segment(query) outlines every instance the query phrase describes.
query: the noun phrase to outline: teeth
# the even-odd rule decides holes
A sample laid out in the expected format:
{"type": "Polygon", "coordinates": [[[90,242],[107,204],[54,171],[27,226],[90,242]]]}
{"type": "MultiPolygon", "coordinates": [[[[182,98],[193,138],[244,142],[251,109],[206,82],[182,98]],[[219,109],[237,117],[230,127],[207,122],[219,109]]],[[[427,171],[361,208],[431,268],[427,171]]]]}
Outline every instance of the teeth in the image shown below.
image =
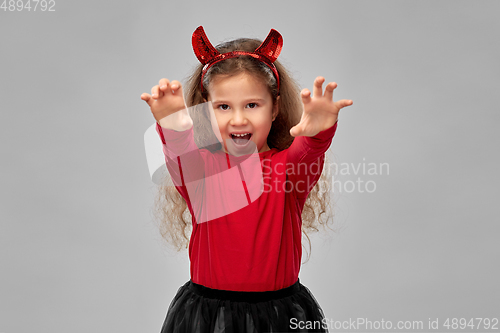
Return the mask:
{"type": "Polygon", "coordinates": [[[248,134],[249,134],[251,133],[239,134],[234,134],[234,133],[231,135],[238,137],[242,137],[248,134]]]}

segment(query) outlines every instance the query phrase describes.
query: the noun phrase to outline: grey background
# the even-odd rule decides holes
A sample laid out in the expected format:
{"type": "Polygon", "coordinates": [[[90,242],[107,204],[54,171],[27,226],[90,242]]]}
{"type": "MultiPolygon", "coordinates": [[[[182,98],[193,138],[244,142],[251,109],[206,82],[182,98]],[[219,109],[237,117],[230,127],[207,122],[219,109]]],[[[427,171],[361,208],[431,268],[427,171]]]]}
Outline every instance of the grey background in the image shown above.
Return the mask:
{"type": "Polygon", "coordinates": [[[499,111],[498,94],[500,47],[498,43],[500,1],[311,1],[249,2],[56,1],[55,12],[0,11],[1,50],[0,57],[1,164],[0,183],[0,332],[159,332],[169,304],[180,285],[189,279],[187,252],[175,253],[163,245],[150,213],[156,188],[149,177],[142,134],[154,121],[146,104],[139,98],[162,78],[183,80],[198,62],[191,48],[191,34],[201,24],[213,44],[237,37],[264,38],[272,27],[285,37],[280,61],[290,69],[303,88],[309,88],[318,74],[339,84],[334,97],[352,99],[355,105],[341,111],[338,130],[328,156],[337,163],[389,163],[389,175],[341,175],[339,181],[374,180],[377,189],[372,193],[335,191],[336,233],[314,235],[312,257],[301,269],[300,280],[311,289],[330,320],[422,320],[427,325],[428,319],[500,317],[499,267],[498,140],[499,111]]]}

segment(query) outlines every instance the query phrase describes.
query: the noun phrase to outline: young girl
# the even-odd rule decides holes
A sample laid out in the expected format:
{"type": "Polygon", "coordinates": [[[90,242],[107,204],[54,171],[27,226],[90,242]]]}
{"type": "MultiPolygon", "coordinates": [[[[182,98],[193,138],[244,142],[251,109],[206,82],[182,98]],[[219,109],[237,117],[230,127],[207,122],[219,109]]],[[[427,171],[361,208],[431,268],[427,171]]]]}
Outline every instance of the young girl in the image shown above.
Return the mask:
{"type": "Polygon", "coordinates": [[[285,68],[277,61],[282,45],[282,36],[273,28],[265,40],[241,38],[212,47],[201,26],[193,33],[193,49],[201,63],[187,82],[185,99],[181,82],[162,79],[151,89],[151,95],[144,93],[140,98],[148,103],[157,122],[157,130],[163,145],[167,168],[174,186],[162,187],[164,194],[158,203],[165,206],[165,227],[161,234],[178,246],[186,242],[190,224],[189,253],[191,264],[191,279],[179,289],[170,306],[161,332],[326,332],[323,311],[311,293],[298,279],[302,254],[302,231],[316,230],[319,223],[313,211],[306,214],[304,206],[310,210],[315,203],[320,205],[323,213],[327,202],[318,193],[318,180],[322,173],[325,156],[336,130],[339,110],[352,104],[351,100],[332,101],[336,83],[328,83],[323,94],[324,77],[317,77],[314,83],[313,96],[306,88],[301,92],[285,68]],[[191,215],[190,223],[184,216],[186,207],[191,215]],[[171,209],[167,209],[163,200],[171,202],[171,209]]]}

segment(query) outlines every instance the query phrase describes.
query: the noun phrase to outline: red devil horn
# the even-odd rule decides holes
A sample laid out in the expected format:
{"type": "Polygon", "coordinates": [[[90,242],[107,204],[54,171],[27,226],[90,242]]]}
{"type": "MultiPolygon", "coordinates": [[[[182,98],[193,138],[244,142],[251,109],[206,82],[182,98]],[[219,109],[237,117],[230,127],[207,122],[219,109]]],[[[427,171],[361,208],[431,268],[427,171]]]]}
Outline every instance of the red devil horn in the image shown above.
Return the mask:
{"type": "Polygon", "coordinates": [[[206,35],[202,26],[199,26],[195,31],[192,36],[192,45],[195,53],[199,61],[204,65],[206,64],[220,54],[212,45],[206,35]]]}
{"type": "Polygon", "coordinates": [[[275,29],[271,29],[271,30],[266,38],[258,48],[253,52],[259,54],[265,57],[272,63],[276,60],[281,52],[283,43],[283,39],[281,34],[277,31],[275,29]]]}

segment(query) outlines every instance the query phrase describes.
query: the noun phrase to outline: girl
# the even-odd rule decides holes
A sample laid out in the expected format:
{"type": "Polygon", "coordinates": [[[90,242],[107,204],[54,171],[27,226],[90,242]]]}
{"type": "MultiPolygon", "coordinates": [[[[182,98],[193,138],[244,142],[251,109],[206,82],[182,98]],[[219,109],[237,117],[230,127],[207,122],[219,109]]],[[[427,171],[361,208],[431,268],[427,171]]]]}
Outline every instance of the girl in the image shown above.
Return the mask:
{"type": "Polygon", "coordinates": [[[312,209],[320,205],[322,215],[328,202],[328,190],[321,198],[318,181],[322,173],[325,156],[336,130],[339,110],[352,104],[351,100],[332,101],[336,83],[328,83],[323,94],[324,77],[317,77],[314,83],[313,96],[307,88],[301,92],[285,68],[277,61],[282,45],[282,36],[273,28],[265,40],[243,38],[212,46],[200,25],[192,37],[194,52],[201,63],[187,82],[185,96],[180,82],[163,79],[148,93],[141,94],[141,99],[147,102],[157,122],[157,131],[162,141],[167,166],[173,186],[162,186],[163,194],[157,203],[163,215],[163,236],[180,247],[188,241],[191,266],[191,279],[179,289],[170,306],[161,332],[326,332],[323,311],[311,293],[298,279],[302,253],[301,234],[316,229],[321,223],[312,209]],[[192,217],[190,222],[183,216],[187,208],[192,217]],[[188,239],[189,224],[193,229],[188,239]]]}

